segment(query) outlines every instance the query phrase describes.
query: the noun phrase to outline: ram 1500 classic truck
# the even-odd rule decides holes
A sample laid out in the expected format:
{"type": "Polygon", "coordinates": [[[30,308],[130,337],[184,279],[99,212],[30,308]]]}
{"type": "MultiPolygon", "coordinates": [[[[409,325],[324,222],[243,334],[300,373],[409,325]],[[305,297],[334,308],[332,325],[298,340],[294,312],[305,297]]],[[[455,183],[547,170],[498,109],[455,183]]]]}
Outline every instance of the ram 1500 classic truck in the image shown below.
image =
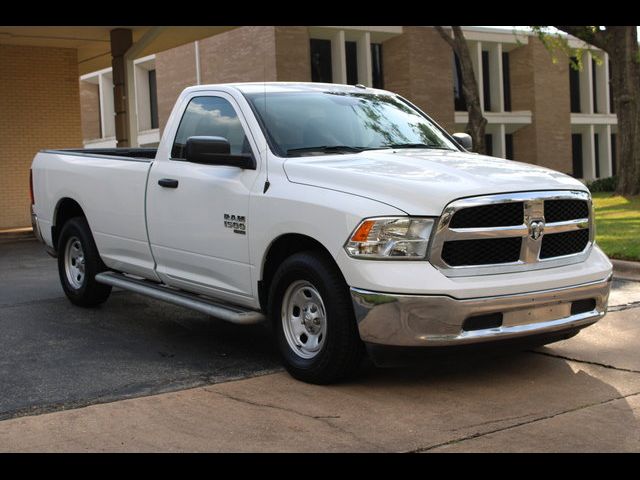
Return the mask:
{"type": "Polygon", "coordinates": [[[188,307],[240,325],[269,320],[285,367],[294,377],[308,382],[329,383],[354,373],[366,352],[379,364],[393,351],[410,352],[529,339],[541,344],[567,338],[606,315],[612,265],[594,241],[594,223],[590,192],[581,182],[562,173],[532,165],[470,153],[470,136],[446,132],[412,103],[391,92],[357,86],[311,83],[246,83],[189,87],[182,92],[170,116],[158,148],[43,150],[32,163],[33,230],[57,259],[61,284],[71,303],[93,307],[106,301],[113,286],[188,307]]]}

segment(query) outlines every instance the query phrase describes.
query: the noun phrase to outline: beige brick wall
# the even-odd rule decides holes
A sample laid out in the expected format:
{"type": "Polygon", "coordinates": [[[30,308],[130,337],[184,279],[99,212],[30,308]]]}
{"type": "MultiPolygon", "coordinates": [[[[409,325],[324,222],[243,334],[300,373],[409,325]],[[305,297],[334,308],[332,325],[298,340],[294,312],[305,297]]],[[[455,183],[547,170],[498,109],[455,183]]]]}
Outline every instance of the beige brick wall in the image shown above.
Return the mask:
{"type": "Polygon", "coordinates": [[[72,49],[0,45],[0,146],[0,229],[30,226],[29,171],[32,159],[39,149],[49,148],[82,147],[82,136],[77,58],[76,50],[72,49]]]}
{"type": "Polygon", "coordinates": [[[80,97],[81,111],[82,133],[83,140],[88,140],[101,138],[100,121],[99,86],[97,84],[81,81],[80,84],[80,97]]]}
{"type": "Polygon", "coordinates": [[[310,54],[310,37],[307,27],[275,27],[275,43],[276,61],[277,81],[286,81],[311,82],[310,54]]]}
{"type": "Polygon", "coordinates": [[[433,118],[442,126],[450,132],[454,132],[454,109],[453,86],[452,49],[440,38],[438,33],[432,28],[404,26],[402,35],[389,39],[383,43],[383,63],[384,85],[385,89],[398,93],[417,105],[433,118]]]}
{"type": "Polygon", "coordinates": [[[533,37],[529,37],[529,43],[517,48],[510,53],[511,82],[512,86],[512,110],[531,110],[533,115],[532,124],[519,130],[514,133],[514,155],[516,160],[532,163],[547,167],[566,173],[572,173],[571,144],[570,106],[568,62],[563,61],[553,64],[549,53],[541,42],[533,37]]]}
{"type": "Polygon", "coordinates": [[[157,90],[159,125],[161,135],[164,130],[166,123],[177,98],[184,88],[191,86],[196,85],[195,43],[191,43],[161,52],[157,53],[155,58],[157,90]]]}
{"type": "Polygon", "coordinates": [[[200,44],[201,83],[219,83],[242,82],[273,81],[277,80],[275,56],[275,26],[256,26],[239,28],[202,40],[200,44]]]}
{"type": "MultiPolygon", "coordinates": [[[[242,27],[214,36],[199,41],[200,79],[201,84],[261,81],[273,81],[277,80],[275,59],[276,43],[275,27],[269,26],[242,27]]],[[[191,43],[156,54],[156,67],[158,98],[159,125],[161,135],[177,98],[185,87],[197,85],[195,55],[195,44],[191,43]]],[[[294,43],[289,39],[300,37],[302,33],[293,27],[285,27],[280,33],[281,45],[294,43]]],[[[295,51],[301,48],[292,48],[294,65],[296,61],[295,51]]]]}

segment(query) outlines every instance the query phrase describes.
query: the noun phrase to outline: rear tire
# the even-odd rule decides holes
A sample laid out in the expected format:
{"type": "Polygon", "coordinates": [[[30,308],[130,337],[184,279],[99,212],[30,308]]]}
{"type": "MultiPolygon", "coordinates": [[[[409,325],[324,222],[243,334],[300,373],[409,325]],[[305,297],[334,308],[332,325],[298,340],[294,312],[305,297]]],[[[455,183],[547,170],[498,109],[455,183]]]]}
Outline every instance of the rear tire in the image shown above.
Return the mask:
{"type": "Polygon", "coordinates": [[[296,379],[315,384],[330,384],[349,377],[356,373],[362,362],[365,350],[358,331],[348,287],[341,273],[332,260],[319,252],[308,251],[295,254],[285,260],[274,274],[269,293],[269,312],[282,362],[289,373],[296,379]]]}
{"type": "Polygon", "coordinates": [[[88,224],[84,217],[74,217],[66,222],[61,230],[58,242],[58,268],[60,280],[65,294],[73,304],[85,307],[91,307],[99,305],[107,300],[112,290],[111,286],[98,283],[94,280],[97,274],[107,269],[100,257],[88,224]]]}

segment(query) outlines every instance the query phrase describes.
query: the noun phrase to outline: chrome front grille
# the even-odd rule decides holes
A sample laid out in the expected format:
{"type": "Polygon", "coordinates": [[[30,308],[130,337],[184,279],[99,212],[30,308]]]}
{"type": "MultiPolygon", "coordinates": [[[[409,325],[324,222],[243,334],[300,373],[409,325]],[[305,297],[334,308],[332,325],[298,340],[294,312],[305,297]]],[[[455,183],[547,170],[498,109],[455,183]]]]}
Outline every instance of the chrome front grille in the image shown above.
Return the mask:
{"type": "Polygon", "coordinates": [[[589,193],[576,191],[544,191],[495,195],[469,198],[452,202],[445,209],[438,223],[430,251],[430,262],[448,276],[467,276],[522,271],[577,263],[585,259],[593,242],[593,223],[591,201],[589,193]]]}

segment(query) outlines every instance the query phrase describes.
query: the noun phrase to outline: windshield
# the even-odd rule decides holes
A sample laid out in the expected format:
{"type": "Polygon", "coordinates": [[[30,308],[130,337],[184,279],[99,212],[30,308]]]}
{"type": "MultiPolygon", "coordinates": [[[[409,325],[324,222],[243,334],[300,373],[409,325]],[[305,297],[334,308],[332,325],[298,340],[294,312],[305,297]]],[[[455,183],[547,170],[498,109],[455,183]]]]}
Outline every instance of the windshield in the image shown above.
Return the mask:
{"type": "Polygon", "coordinates": [[[357,152],[365,150],[391,148],[431,148],[453,150],[459,150],[436,126],[419,112],[397,97],[388,94],[327,91],[304,92],[253,93],[245,95],[260,118],[273,147],[280,156],[300,156],[357,152]]]}

